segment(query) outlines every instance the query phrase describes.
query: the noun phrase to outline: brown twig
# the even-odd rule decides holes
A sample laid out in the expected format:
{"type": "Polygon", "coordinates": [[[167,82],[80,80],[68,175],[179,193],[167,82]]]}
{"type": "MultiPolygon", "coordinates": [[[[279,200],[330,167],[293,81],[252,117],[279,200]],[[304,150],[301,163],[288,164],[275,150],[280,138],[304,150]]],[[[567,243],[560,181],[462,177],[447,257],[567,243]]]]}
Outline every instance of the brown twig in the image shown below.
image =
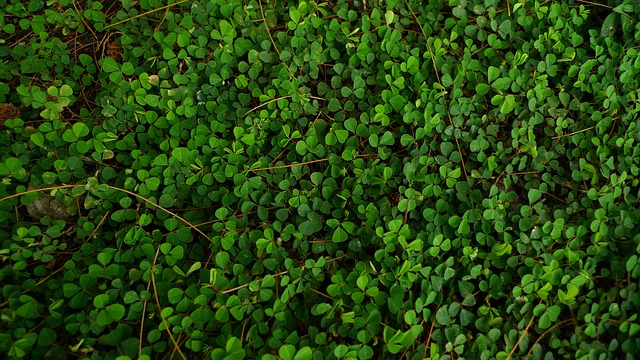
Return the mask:
{"type": "Polygon", "coordinates": [[[109,189],[123,192],[133,196],[160,209],[165,212],[171,215],[183,223],[197,232],[201,235],[207,240],[212,241],[204,232],[197,228],[197,227],[178,215],[148,199],[142,196],[132,192],[125,189],[120,188],[108,185],[107,186],[109,189]]]}
{"type": "Polygon", "coordinates": [[[575,135],[580,133],[585,132],[594,128],[596,127],[594,126],[593,126],[577,131],[567,134],[564,134],[553,137],[551,138],[554,140],[560,139],[565,137],[575,135]]]}
{"type": "Polygon", "coordinates": [[[599,6],[611,9],[613,9],[613,7],[600,3],[597,3],[585,0],[578,0],[578,2],[580,2],[596,6],[599,6]]]}
{"type": "Polygon", "coordinates": [[[269,104],[283,99],[291,98],[293,96],[289,95],[287,96],[285,96],[277,98],[272,99],[253,108],[246,112],[243,116],[244,117],[248,115],[248,114],[269,104]]]}
{"type": "Polygon", "coordinates": [[[310,288],[310,291],[315,293],[326,298],[330,299],[331,300],[335,300],[332,297],[327,294],[321,292],[317,290],[310,288]]]}
{"type": "MultiPolygon", "coordinates": [[[[265,26],[270,39],[279,58],[281,57],[281,55],[277,47],[273,38],[264,13],[262,4],[261,0],[259,0],[259,4],[260,10],[263,20],[265,26]]],[[[284,64],[290,74],[291,78],[291,79],[295,79],[295,76],[289,66],[283,61],[282,63],[284,64]]]]}
{"type": "MultiPolygon", "coordinates": [[[[431,58],[438,84],[442,87],[442,84],[435,60],[435,55],[432,50],[428,41],[428,38],[426,34],[422,25],[418,19],[416,15],[410,6],[407,0],[405,0],[405,4],[412,14],[415,20],[420,28],[425,39],[426,43],[428,49],[431,54],[431,58]]],[[[450,125],[454,131],[452,133],[456,143],[457,149],[461,159],[462,167],[465,177],[465,179],[468,179],[468,175],[466,169],[464,158],[458,139],[455,135],[455,128],[449,111],[447,111],[447,116],[449,120],[450,125]]]]}
{"type": "Polygon", "coordinates": [[[109,213],[109,210],[102,218],[98,225],[94,229],[87,239],[86,238],[85,242],[88,241],[93,238],[93,237],[97,231],[101,226],[104,222],[109,213]]]}
{"type": "Polygon", "coordinates": [[[524,330],[522,335],[521,335],[516,343],[508,355],[506,359],[507,360],[511,359],[511,358],[515,352],[525,335],[527,335],[528,331],[532,324],[535,317],[533,314],[528,324],[524,330]]]}
{"type": "Polygon", "coordinates": [[[424,358],[428,357],[427,356],[427,352],[429,349],[430,342],[431,340],[434,327],[436,319],[435,320],[435,315],[432,323],[425,346],[424,358]]]}
{"type": "MultiPolygon", "coordinates": [[[[233,288],[222,291],[221,294],[226,294],[231,293],[249,286],[249,283],[243,285],[237,286],[233,288]]],[[[346,257],[346,254],[332,259],[326,260],[326,263],[334,262],[342,258],[346,257]]],[[[287,274],[291,271],[290,270],[286,270],[271,276],[276,277],[282,276],[287,274]]],[[[302,266],[296,267],[299,268],[303,268],[304,266],[303,264],[302,266]]]]}
{"type": "MultiPolygon", "coordinates": [[[[580,2],[595,6],[598,6],[610,9],[614,9],[614,7],[600,3],[593,2],[586,0],[578,0],[578,2],[580,2]]],[[[624,12],[622,12],[620,13],[628,18],[633,20],[633,18],[631,16],[624,12]]]]}
{"type": "MultiPolygon", "coordinates": [[[[260,168],[252,169],[248,169],[253,172],[260,171],[278,169],[289,168],[307,165],[315,163],[324,162],[329,160],[328,158],[324,158],[322,159],[313,160],[309,161],[300,163],[285,165],[276,166],[260,168]]],[[[373,156],[377,158],[378,154],[361,154],[356,156],[357,157],[362,157],[373,156]]]]}
{"type": "MultiPolygon", "coordinates": [[[[76,0],[73,0],[72,3],[75,11],[80,18],[82,22],[91,33],[95,39],[99,39],[98,38],[96,34],[93,30],[88,24],[85,20],[85,18],[80,12],[76,5],[76,0]]],[[[77,31],[76,34],[77,36],[77,31]]]]}
{"type": "Polygon", "coordinates": [[[154,269],[156,261],[160,248],[158,247],[154,261],[153,265],[150,270],[152,286],[153,288],[155,300],[159,311],[161,320],[165,327],[165,329],[171,340],[174,345],[174,350],[176,347],[183,360],[187,360],[186,356],[182,352],[179,347],[171,332],[170,327],[166,320],[162,315],[162,308],[159,302],[158,293],[156,286],[155,279],[154,275],[155,269],[154,269]]]}
{"type": "Polygon", "coordinates": [[[575,319],[571,318],[573,319],[567,319],[560,322],[552,326],[548,329],[539,337],[536,340],[529,350],[527,354],[524,358],[528,358],[531,353],[536,345],[549,333],[553,330],[558,327],[560,327],[572,322],[575,322],[575,319]]]}
{"type": "MultiPolygon", "coordinates": [[[[140,358],[142,354],[142,345],[144,329],[144,324],[148,300],[143,301],[143,308],[141,316],[141,320],[139,338],[139,345],[138,352],[140,358]]],[[[149,290],[149,286],[148,285],[147,290],[148,291],[149,290]]]]}
{"type": "Polygon", "coordinates": [[[105,26],[103,30],[107,30],[107,29],[121,24],[130,21],[147,15],[155,12],[170,8],[171,7],[172,7],[186,2],[190,0],[178,0],[180,1],[160,7],[134,16],[109,25],[105,26]]]}

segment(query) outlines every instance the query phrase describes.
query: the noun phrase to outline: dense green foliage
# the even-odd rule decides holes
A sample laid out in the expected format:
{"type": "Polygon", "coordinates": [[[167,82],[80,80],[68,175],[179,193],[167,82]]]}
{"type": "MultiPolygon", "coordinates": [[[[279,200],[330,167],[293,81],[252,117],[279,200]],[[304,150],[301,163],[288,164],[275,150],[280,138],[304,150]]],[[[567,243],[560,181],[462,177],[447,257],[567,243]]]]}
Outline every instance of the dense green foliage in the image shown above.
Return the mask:
{"type": "Polygon", "coordinates": [[[576,0],[410,0],[329,1],[205,0],[38,1],[0,0],[0,103],[19,109],[19,117],[0,118],[0,315],[0,358],[185,359],[499,358],[629,358],[640,352],[640,232],[639,186],[640,142],[640,2],[629,0],[611,0],[600,3],[576,0]],[[69,216],[37,216],[31,210],[66,205],[69,216]]]}

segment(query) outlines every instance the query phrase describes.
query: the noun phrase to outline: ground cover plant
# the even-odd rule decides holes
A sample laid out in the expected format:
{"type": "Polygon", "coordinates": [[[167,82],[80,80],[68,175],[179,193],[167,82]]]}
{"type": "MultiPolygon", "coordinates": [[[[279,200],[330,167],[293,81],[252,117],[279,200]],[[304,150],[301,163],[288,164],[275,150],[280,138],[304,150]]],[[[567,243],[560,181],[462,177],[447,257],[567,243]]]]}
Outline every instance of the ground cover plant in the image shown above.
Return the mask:
{"type": "Polygon", "coordinates": [[[631,358],[640,350],[639,289],[640,266],[639,197],[640,2],[629,0],[588,1],[494,0],[338,0],[330,1],[204,0],[38,1],[0,0],[0,356],[4,358],[91,359],[426,359],[588,359],[631,358]]]}

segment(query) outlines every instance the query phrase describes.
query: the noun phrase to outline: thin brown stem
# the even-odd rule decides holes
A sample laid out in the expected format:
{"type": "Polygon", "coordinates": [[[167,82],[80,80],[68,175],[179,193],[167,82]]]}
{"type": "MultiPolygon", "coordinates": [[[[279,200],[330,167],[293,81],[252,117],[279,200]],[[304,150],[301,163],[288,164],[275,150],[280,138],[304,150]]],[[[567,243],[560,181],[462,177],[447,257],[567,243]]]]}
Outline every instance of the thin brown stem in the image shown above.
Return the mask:
{"type": "MultiPolygon", "coordinates": [[[[438,84],[442,87],[442,84],[437,66],[435,59],[435,55],[431,48],[426,34],[422,25],[417,17],[415,13],[410,6],[407,0],[404,1],[407,7],[412,14],[416,22],[420,28],[425,39],[427,47],[431,56],[431,60],[433,65],[437,80],[438,84]]],[[[457,137],[455,137],[455,131],[454,132],[454,137],[462,165],[462,169],[466,179],[468,179],[468,175],[467,173],[463,154],[457,137]]],[[[449,111],[447,111],[447,115],[451,127],[454,131],[455,129],[454,125],[449,111]]]]}
{"type": "Polygon", "coordinates": [[[551,138],[554,140],[560,139],[565,137],[575,135],[584,132],[588,131],[595,128],[595,126],[593,126],[577,131],[568,134],[564,134],[553,137],[551,138]]]}
{"type": "MultiPolygon", "coordinates": [[[[300,163],[285,165],[276,166],[259,168],[253,169],[248,169],[253,172],[266,170],[270,170],[288,168],[296,167],[301,166],[327,161],[329,160],[328,158],[324,158],[322,159],[313,160],[309,161],[300,163]]],[[[357,157],[362,157],[373,156],[377,158],[378,154],[361,154],[356,156],[357,157]]]]}
{"type": "Polygon", "coordinates": [[[154,274],[155,270],[154,268],[160,248],[158,247],[154,260],[152,268],[150,269],[151,279],[155,300],[161,320],[165,327],[165,329],[171,340],[174,345],[174,349],[177,348],[177,350],[181,356],[183,360],[187,360],[186,356],[182,352],[173,336],[171,332],[170,327],[166,320],[162,315],[162,308],[159,302],[158,293],[156,286],[154,274]]]}
{"type": "Polygon", "coordinates": [[[515,352],[523,338],[528,334],[528,331],[532,324],[535,317],[535,316],[532,315],[531,319],[516,343],[508,355],[506,359],[507,360],[511,359],[511,358],[515,352]]]}
{"type": "Polygon", "coordinates": [[[425,359],[427,357],[427,353],[429,349],[429,347],[431,340],[434,328],[435,322],[436,321],[435,316],[434,316],[428,336],[427,340],[425,344],[425,350],[424,355],[425,359]]]}
{"type": "Polygon", "coordinates": [[[248,115],[248,114],[269,104],[283,99],[291,98],[292,96],[288,95],[290,96],[285,96],[277,98],[272,99],[253,108],[246,112],[243,116],[244,117],[248,115]]]}
{"type": "Polygon", "coordinates": [[[104,30],[108,30],[107,29],[121,24],[130,21],[147,15],[152,13],[170,8],[174,6],[179,5],[188,1],[190,0],[180,0],[180,1],[157,8],[137,15],[120,21],[113,24],[108,25],[104,27],[104,30]]]}
{"type": "MultiPolygon", "coordinates": [[[[268,35],[275,50],[278,55],[278,58],[282,57],[277,47],[273,38],[264,13],[262,4],[261,0],[259,0],[259,5],[264,24],[266,28],[268,35]]],[[[291,78],[295,80],[295,76],[289,66],[284,62],[282,62],[285,66],[290,74],[291,78]]]]}
{"type": "MultiPolygon", "coordinates": [[[[225,290],[220,293],[225,294],[231,293],[249,286],[249,283],[225,290]]],[[[334,262],[342,258],[346,257],[346,254],[335,258],[327,260],[326,259],[326,263],[334,262]]],[[[271,276],[276,277],[282,276],[287,274],[291,271],[290,270],[286,270],[271,276]]],[[[304,268],[304,264],[303,266],[299,266],[298,268],[304,268]]]]}
{"type": "Polygon", "coordinates": [[[528,358],[531,353],[536,345],[546,336],[552,331],[556,328],[563,326],[572,322],[575,322],[575,319],[571,318],[573,319],[567,319],[560,322],[552,326],[548,329],[539,337],[536,340],[529,350],[527,354],[524,358],[528,358]]]}

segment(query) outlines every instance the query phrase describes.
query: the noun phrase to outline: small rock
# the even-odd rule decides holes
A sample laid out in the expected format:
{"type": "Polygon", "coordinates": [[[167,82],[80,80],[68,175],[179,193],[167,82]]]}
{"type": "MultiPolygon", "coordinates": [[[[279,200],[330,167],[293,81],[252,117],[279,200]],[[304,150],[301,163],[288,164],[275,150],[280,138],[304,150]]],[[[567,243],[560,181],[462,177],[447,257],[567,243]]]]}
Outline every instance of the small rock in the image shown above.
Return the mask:
{"type": "Polygon", "coordinates": [[[52,196],[41,195],[40,197],[27,205],[27,211],[34,220],[39,220],[44,217],[49,216],[53,220],[65,220],[70,218],[65,202],[52,196]]]}
{"type": "Polygon", "coordinates": [[[12,104],[8,103],[0,103],[0,126],[3,126],[6,120],[11,119],[18,118],[20,117],[20,113],[19,108],[12,104]]]}

